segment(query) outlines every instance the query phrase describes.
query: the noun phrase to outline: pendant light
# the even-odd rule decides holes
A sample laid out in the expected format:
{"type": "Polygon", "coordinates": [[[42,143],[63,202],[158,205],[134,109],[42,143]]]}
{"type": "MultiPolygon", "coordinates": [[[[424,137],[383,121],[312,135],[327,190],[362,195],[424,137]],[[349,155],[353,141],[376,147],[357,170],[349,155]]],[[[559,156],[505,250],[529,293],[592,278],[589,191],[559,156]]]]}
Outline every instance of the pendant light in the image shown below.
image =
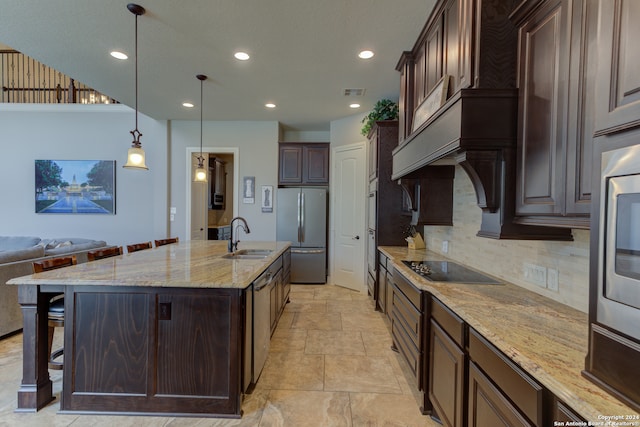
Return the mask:
{"type": "Polygon", "coordinates": [[[130,132],[134,138],[131,148],[128,151],[127,163],[123,166],[124,168],[148,170],[148,168],[145,163],[145,154],[141,146],[140,138],[142,135],[138,129],[138,16],[145,14],[145,8],[136,4],[130,3],[126,5],[128,10],[135,15],[135,129],[130,132]]]}
{"type": "Polygon", "coordinates": [[[202,151],[203,130],[203,82],[207,79],[206,75],[199,74],[195,76],[200,80],[200,100],[201,98],[200,107],[200,155],[197,157],[198,161],[198,165],[195,171],[194,178],[194,182],[200,182],[207,183],[207,173],[206,169],[204,165],[204,159],[202,151]]]}

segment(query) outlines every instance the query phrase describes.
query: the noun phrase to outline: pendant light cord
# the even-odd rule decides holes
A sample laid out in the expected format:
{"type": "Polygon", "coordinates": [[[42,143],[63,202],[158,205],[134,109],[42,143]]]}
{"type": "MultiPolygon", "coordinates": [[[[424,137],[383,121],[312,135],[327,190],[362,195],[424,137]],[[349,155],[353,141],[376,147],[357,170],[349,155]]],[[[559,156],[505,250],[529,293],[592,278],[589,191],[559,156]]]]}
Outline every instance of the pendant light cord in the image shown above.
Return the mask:
{"type": "Polygon", "coordinates": [[[204,79],[200,79],[201,85],[201,94],[200,117],[200,160],[201,164],[203,163],[204,159],[202,154],[203,136],[203,83],[204,79]]]}

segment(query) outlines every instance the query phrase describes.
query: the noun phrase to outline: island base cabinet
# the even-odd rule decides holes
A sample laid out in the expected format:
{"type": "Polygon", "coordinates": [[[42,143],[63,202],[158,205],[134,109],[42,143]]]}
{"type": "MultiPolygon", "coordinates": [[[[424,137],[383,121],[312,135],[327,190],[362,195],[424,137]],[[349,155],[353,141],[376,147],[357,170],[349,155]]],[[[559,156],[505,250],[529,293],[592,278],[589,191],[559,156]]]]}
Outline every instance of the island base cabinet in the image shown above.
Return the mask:
{"type": "Polygon", "coordinates": [[[195,414],[202,416],[240,416],[240,373],[242,341],[242,291],[237,289],[203,289],[92,287],[67,288],[65,295],[65,309],[66,315],[63,389],[61,401],[61,412],[150,414],[155,413],[180,415],[195,414]]]}

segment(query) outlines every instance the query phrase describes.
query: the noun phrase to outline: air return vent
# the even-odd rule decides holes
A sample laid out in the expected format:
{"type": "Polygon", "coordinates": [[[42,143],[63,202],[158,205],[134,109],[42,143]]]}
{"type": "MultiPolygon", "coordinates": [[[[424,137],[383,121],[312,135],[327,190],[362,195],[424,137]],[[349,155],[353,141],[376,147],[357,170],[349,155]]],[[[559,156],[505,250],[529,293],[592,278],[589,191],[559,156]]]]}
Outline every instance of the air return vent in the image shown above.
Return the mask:
{"type": "Polygon", "coordinates": [[[344,96],[364,96],[365,92],[365,88],[348,88],[343,90],[345,91],[343,92],[344,96]]]}

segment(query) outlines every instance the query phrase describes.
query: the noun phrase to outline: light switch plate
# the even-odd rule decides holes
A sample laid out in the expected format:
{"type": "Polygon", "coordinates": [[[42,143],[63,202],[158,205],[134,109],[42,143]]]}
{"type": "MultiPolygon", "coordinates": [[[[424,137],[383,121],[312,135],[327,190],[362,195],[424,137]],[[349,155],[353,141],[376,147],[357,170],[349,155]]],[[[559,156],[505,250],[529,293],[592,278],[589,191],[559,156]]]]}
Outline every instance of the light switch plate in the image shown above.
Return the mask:
{"type": "Polygon", "coordinates": [[[442,243],[442,252],[444,253],[448,253],[449,247],[449,242],[446,240],[445,239],[442,243]]]}
{"type": "Polygon", "coordinates": [[[558,292],[559,290],[559,273],[557,269],[549,268],[547,270],[547,288],[552,291],[558,292]]]}

